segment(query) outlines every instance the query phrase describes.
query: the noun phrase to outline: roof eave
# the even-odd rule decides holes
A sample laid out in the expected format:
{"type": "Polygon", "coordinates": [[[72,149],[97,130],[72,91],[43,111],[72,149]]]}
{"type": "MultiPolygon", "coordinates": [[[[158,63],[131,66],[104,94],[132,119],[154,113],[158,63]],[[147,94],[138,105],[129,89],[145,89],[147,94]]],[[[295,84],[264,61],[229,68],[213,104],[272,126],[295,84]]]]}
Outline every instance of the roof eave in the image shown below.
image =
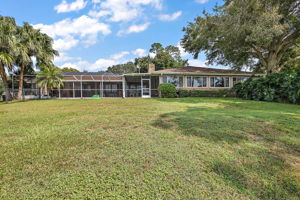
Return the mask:
{"type": "Polygon", "coordinates": [[[212,75],[230,75],[239,76],[243,76],[247,75],[247,76],[251,75],[255,75],[262,76],[266,74],[250,73],[214,73],[198,72],[154,72],[150,74],[159,75],[209,75],[207,76],[212,75]]]}

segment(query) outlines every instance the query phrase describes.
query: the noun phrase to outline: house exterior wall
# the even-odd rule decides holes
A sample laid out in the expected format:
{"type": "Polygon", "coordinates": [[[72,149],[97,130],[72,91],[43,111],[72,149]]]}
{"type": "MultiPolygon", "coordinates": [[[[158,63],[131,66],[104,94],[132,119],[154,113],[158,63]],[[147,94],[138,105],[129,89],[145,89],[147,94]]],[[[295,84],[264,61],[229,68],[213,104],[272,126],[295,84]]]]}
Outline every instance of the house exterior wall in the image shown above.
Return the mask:
{"type": "Polygon", "coordinates": [[[182,90],[210,90],[208,91],[217,90],[229,89],[232,88],[234,86],[233,79],[236,77],[241,77],[248,78],[251,76],[245,76],[222,75],[200,75],[202,74],[196,75],[182,75],[178,74],[178,75],[169,74],[165,74],[159,76],[160,83],[163,83],[163,77],[166,76],[179,76],[183,77],[183,87],[177,87],[177,89],[182,90]],[[190,77],[205,77],[206,79],[206,87],[188,87],[188,83],[187,78],[190,77]],[[214,77],[224,77],[229,78],[229,86],[227,87],[211,87],[211,78],[214,77]]]}

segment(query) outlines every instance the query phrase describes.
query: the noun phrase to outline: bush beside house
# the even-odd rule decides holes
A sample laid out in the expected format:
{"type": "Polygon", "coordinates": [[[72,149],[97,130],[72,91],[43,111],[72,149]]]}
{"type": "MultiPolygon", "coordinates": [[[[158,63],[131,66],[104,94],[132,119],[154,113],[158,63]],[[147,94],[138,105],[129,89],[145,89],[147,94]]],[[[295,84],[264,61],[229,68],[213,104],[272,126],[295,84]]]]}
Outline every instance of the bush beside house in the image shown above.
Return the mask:
{"type": "Polygon", "coordinates": [[[176,98],[177,96],[176,88],[173,84],[167,83],[163,83],[159,85],[158,89],[160,93],[160,97],[165,98],[176,98]]]}
{"type": "Polygon", "coordinates": [[[253,79],[248,80],[243,83],[239,83],[234,86],[234,90],[237,96],[244,99],[264,101],[275,102],[282,102],[287,103],[300,104],[300,70],[294,70],[292,71],[288,71],[277,73],[272,73],[263,78],[253,79]]]}
{"type": "Polygon", "coordinates": [[[178,93],[179,97],[183,98],[184,97],[235,97],[235,95],[233,91],[229,89],[217,90],[212,91],[208,90],[184,90],[182,89],[178,91],[178,93]]]}
{"type": "Polygon", "coordinates": [[[160,93],[160,97],[165,98],[173,98],[180,97],[178,98],[191,97],[235,97],[235,93],[230,89],[214,90],[195,90],[181,89],[177,90],[175,86],[173,84],[167,83],[163,83],[159,85],[158,89],[160,93]]]}

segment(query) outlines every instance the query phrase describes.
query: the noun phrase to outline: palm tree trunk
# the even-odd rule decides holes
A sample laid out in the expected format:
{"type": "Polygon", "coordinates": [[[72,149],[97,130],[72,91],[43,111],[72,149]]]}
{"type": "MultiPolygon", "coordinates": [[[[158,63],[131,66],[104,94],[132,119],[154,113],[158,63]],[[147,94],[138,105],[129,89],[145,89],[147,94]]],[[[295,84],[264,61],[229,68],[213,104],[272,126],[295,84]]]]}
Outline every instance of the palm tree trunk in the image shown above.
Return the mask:
{"type": "Polygon", "coordinates": [[[8,81],[7,83],[7,78],[4,67],[0,62],[0,74],[2,79],[3,85],[5,89],[6,98],[9,102],[12,98],[9,90],[8,81]]]}
{"type": "Polygon", "coordinates": [[[22,100],[23,90],[24,73],[25,67],[24,65],[23,65],[20,66],[20,70],[19,83],[18,94],[17,96],[18,100],[22,100]]]}
{"type": "Polygon", "coordinates": [[[48,96],[48,89],[46,85],[45,88],[45,95],[48,96]]]}

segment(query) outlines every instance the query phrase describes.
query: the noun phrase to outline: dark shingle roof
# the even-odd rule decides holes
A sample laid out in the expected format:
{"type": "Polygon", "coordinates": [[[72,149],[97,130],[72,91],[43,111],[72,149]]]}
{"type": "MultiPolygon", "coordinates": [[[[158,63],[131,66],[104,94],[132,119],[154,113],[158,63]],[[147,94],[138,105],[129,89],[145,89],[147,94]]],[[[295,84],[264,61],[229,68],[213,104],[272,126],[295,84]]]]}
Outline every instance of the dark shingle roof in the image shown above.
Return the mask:
{"type": "Polygon", "coordinates": [[[213,68],[199,67],[189,66],[187,67],[183,67],[173,68],[161,70],[156,71],[154,72],[163,73],[211,73],[228,74],[256,74],[252,72],[239,71],[227,69],[219,69],[213,68]]]}

